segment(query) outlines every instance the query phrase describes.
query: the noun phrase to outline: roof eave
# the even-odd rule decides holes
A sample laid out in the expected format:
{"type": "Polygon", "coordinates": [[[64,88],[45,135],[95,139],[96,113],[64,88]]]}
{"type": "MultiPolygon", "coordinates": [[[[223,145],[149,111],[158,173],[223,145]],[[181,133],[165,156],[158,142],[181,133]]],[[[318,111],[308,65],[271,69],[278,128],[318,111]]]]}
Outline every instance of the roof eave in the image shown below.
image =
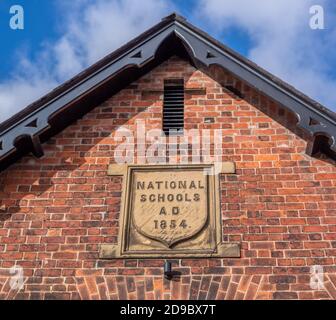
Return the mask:
{"type": "Polygon", "coordinates": [[[85,93],[96,88],[108,78],[131,66],[142,67],[154,59],[157,51],[166,38],[173,33],[180,39],[188,50],[193,59],[208,67],[215,64],[223,67],[268,96],[281,104],[296,114],[299,120],[298,126],[314,137],[322,134],[330,138],[331,142],[330,149],[336,152],[336,117],[334,113],[294,88],[219,42],[201,30],[187,22],[186,19],[174,13],[165,18],[161,22],[68,81],[0,125],[0,142],[2,146],[0,150],[0,162],[9,155],[15,151],[14,140],[20,136],[27,136],[34,139],[49,126],[49,119],[51,115],[60,110],[85,93]],[[28,126],[33,120],[36,126],[28,126]],[[140,58],[137,53],[141,52],[140,58]]]}

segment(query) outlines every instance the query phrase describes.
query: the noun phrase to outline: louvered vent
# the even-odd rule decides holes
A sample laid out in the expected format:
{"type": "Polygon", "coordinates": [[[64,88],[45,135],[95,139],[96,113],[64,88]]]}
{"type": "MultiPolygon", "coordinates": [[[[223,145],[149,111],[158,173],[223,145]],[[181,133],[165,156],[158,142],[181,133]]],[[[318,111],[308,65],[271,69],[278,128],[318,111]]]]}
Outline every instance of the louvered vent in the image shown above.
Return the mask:
{"type": "Polygon", "coordinates": [[[184,124],[184,79],[180,80],[166,80],[164,86],[164,96],[163,119],[163,130],[166,135],[171,134],[175,134],[183,132],[184,124]]]}

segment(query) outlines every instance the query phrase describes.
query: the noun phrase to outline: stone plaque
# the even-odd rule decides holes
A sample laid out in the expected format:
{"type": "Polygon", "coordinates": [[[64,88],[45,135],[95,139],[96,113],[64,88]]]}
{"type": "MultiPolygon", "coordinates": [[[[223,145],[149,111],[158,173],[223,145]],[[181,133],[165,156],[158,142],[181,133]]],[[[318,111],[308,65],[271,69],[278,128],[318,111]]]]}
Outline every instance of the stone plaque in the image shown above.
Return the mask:
{"type": "Polygon", "coordinates": [[[206,175],[211,165],[201,165],[175,166],[168,165],[164,166],[129,166],[124,177],[124,191],[119,241],[119,245],[102,245],[100,254],[101,258],[126,258],[139,257],[143,258],[174,257],[236,256],[241,255],[238,244],[222,244],[218,177],[206,175]]]}
{"type": "Polygon", "coordinates": [[[208,187],[207,177],[199,170],[188,170],[187,172],[177,169],[174,170],[153,172],[147,171],[134,171],[132,182],[130,213],[132,219],[132,223],[137,232],[148,238],[161,242],[166,248],[171,248],[178,243],[193,237],[200,233],[207,223],[209,211],[208,206],[208,195],[207,191],[208,187]]]}

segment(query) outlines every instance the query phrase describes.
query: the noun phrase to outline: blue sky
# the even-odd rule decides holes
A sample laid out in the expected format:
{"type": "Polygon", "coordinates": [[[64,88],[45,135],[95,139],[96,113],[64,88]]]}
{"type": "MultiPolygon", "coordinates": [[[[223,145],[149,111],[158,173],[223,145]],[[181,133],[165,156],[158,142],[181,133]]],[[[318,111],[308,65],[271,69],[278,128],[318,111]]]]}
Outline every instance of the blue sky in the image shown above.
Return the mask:
{"type": "Polygon", "coordinates": [[[224,43],[301,90],[336,112],[336,59],[334,54],[336,47],[336,2],[331,0],[255,0],[101,0],[0,0],[0,122],[7,118],[61,83],[159,21],[164,16],[176,10],[194,24],[203,29],[224,43]],[[9,27],[10,7],[18,4],[24,8],[25,30],[13,30],[9,27]],[[309,26],[310,15],[309,10],[311,6],[318,4],[324,8],[324,20],[325,28],[321,30],[312,30],[309,26]]]}
{"type": "Polygon", "coordinates": [[[2,0],[0,3],[0,29],[1,43],[0,58],[2,62],[0,68],[0,78],[5,79],[9,74],[11,70],[15,65],[15,57],[18,51],[24,48],[31,54],[35,51],[40,49],[40,44],[47,40],[55,40],[58,35],[57,28],[57,17],[55,14],[55,5],[53,0],[42,1],[40,0],[28,0],[22,1],[2,0]],[[11,16],[9,13],[9,8],[17,3],[24,7],[25,29],[20,31],[9,29],[9,19],[11,16]]]}

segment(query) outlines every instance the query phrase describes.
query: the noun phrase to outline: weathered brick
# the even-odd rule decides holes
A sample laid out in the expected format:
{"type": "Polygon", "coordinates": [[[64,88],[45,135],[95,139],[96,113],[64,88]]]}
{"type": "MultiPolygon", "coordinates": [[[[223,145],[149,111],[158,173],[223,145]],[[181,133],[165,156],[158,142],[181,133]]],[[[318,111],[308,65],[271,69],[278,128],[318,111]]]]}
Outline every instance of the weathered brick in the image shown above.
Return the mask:
{"type": "Polygon", "coordinates": [[[0,299],[9,293],[8,270],[14,265],[22,265],[27,281],[24,293],[16,294],[15,298],[36,299],[263,299],[323,299],[335,297],[336,214],[335,161],[309,157],[305,152],[308,140],[296,126],[296,119],[273,101],[243,84],[232,76],[214,67],[206,74],[177,57],[173,57],[106,101],[60,133],[45,144],[46,156],[31,163],[31,157],[25,157],[0,174],[0,205],[9,209],[4,213],[0,212],[0,299]],[[106,173],[117,144],[112,135],[121,124],[135,130],[135,119],[144,119],[147,129],[162,128],[162,94],[146,94],[143,90],[162,90],[164,79],[185,76],[187,88],[206,87],[207,95],[188,94],[185,101],[186,128],[221,128],[223,135],[223,161],[235,161],[237,169],[236,174],[220,175],[220,195],[224,240],[241,242],[241,258],[229,259],[183,259],[174,261],[174,270],[181,273],[180,279],[172,283],[163,279],[164,259],[99,260],[99,246],[103,243],[118,243],[123,182],[122,177],[108,177],[106,173]],[[321,265],[325,270],[326,290],[319,292],[309,291],[311,265],[321,265]],[[243,100],[222,87],[227,83],[238,85],[246,96],[243,100]],[[214,119],[214,123],[203,123],[209,117],[214,119]]]}

